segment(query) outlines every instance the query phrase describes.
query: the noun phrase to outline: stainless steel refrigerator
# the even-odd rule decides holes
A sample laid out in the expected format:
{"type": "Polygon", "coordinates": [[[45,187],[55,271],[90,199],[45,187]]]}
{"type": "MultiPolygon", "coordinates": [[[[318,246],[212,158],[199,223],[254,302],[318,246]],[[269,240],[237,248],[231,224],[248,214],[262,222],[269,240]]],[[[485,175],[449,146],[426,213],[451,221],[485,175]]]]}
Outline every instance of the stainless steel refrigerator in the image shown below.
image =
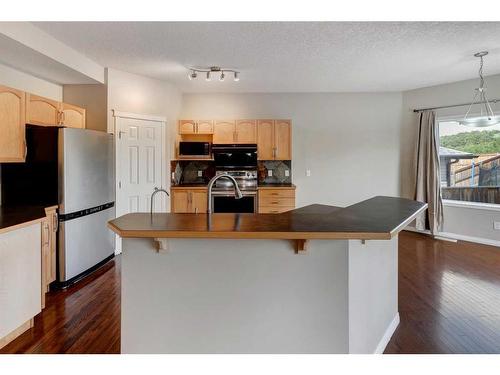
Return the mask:
{"type": "Polygon", "coordinates": [[[104,132],[82,129],[47,127],[28,125],[26,129],[27,154],[25,163],[11,163],[2,165],[2,204],[20,207],[27,205],[45,207],[57,204],[59,219],[57,253],[57,282],[55,286],[65,287],[89,273],[114,256],[114,235],[107,227],[107,221],[115,217],[114,201],[115,197],[114,184],[114,147],[113,136],[104,132]]]}
{"type": "Polygon", "coordinates": [[[58,176],[59,222],[58,245],[58,280],[63,286],[90,271],[114,255],[114,235],[107,227],[107,222],[116,216],[114,204],[115,194],[114,188],[113,135],[104,132],[80,129],[60,128],[58,132],[58,176]]]}

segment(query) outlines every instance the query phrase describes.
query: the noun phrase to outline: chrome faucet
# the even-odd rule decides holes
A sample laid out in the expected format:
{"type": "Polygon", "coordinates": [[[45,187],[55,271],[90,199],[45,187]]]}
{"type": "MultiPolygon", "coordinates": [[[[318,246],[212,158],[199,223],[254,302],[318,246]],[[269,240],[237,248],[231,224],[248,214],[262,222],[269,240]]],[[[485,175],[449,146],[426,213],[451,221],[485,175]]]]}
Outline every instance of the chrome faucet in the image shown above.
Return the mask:
{"type": "Polygon", "coordinates": [[[223,178],[227,178],[233,183],[235,191],[235,199],[240,199],[244,196],[243,195],[234,177],[226,173],[225,173],[214,176],[210,181],[209,180],[207,191],[208,192],[207,197],[207,213],[210,214],[212,213],[212,188],[214,184],[218,179],[223,178]]]}
{"type": "Polygon", "coordinates": [[[153,192],[151,196],[151,205],[150,212],[151,216],[153,215],[154,199],[155,195],[160,192],[163,192],[167,194],[168,197],[169,195],[169,194],[165,189],[161,188],[155,187],[153,192]]]}

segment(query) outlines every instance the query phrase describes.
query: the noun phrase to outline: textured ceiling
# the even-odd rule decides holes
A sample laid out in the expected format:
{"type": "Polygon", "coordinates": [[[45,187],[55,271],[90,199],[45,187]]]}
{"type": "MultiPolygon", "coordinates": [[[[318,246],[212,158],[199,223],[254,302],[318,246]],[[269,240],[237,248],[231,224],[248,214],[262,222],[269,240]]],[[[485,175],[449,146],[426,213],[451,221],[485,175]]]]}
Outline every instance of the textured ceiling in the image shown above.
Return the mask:
{"type": "Polygon", "coordinates": [[[484,49],[491,51],[485,62],[485,74],[500,74],[500,22],[434,22],[430,23],[416,22],[269,22],[159,22],[153,23],[121,22],[47,22],[34,24],[71,47],[81,52],[101,65],[172,82],[185,92],[345,92],[400,91],[477,77],[478,61],[471,55],[484,49]],[[188,66],[208,67],[213,65],[241,70],[241,79],[238,83],[231,80],[207,82],[203,79],[187,80],[188,66]]]}

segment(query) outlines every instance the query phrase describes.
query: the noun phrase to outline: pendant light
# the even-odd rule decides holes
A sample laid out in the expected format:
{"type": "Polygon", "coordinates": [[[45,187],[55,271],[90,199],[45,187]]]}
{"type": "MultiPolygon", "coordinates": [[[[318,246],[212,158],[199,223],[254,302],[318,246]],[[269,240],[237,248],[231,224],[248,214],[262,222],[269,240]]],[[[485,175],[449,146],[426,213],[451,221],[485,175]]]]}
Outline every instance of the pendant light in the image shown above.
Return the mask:
{"type": "Polygon", "coordinates": [[[459,124],[471,127],[486,127],[500,124],[500,117],[495,115],[492,109],[486,94],[486,87],[483,75],[483,57],[487,55],[487,50],[474,54],[474,56],[480,58],[480,64],[479,73],[480,83],[479,88],[476,88],[472,101],[463,119],[459,123],[459,124]],[[476,104],[480,106],[481,112],[480,116],[471,118],[468,117],[472,107],[476,104]]]}

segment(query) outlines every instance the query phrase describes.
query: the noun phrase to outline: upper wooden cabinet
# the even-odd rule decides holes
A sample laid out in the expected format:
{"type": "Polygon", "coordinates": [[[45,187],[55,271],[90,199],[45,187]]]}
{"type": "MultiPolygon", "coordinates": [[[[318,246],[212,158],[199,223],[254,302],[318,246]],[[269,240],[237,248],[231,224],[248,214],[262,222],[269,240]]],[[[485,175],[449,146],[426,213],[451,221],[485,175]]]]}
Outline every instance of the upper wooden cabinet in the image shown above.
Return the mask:
{"type": "Polygon", "coordinates": [[[214,130],[213,125],[213,121],[211,120],[197,120],[196,123],[196,130],[197,134],[213,134],[214,130]]]}
{"type": "Polygon", "coordinates": [[[291,124],[290,120],[275,120],[274,127],[274,138],[275,156],[274,160],[291,160],[291,124]]]}
{"type": "Polygon", "coordinates": [[[291,160],[292,156],[291,145],[291,120],[275,120],[271,119],[251,120],[179,120],[178,130],[180,135],[205,134],[213,134],[212,138],[212,144],[257,144],[258,154],[258,160],[291,160]]]}
{"type": "Polygon", "coordinates": [[[257,141],[257,133],[256,128],[257,124],[256,120],[239,120],[235,121],[215,121],[213,143],[216,144],[255,144],[257,141]]]}
{"type": "Polygon", "coordinates": [[[290,120],[259,120],[257,127],[257,136],[258,160],[291,160],[291,124],[290,120]]]}
{"type": "Polygon", "coordinates": [[[214,130],[213,129],[213,120],[179,120],[179,134],[213,134],[214,130]]]}
{"type": "Polygon", "coordinates": [[[48,126],[55,126],[59,125],[68,127],[79,128],[85,128],[86,114],[85,109],[69,104],[56,101],[28,93],[26,96],[26,123],[35,125],[48,126]]]}
{"type": "Polygon", "coordinates": [[[214,126],[213,143],[216,144],[231,144],[236,143],[235,130],[235,121],[216,121],[214,126]]]}
{"type": "Polygon", "coordinates": [[[258,120],[257,131],[257,151],[259,160],[274,160],[274,120],[258,120]]]}
{"type": "Polygon", "coordinates": [[[26,122],[29,124],[46,126],[50,126],[59,125],[60,121],[61,103],[56,101],[28,93],[27,95],[26,116],[26,122]]]}
{"type": "Polygon", "coordinates": [[[255,120],[237,120],[235,126],[235,143],[242,144],[253,144],[257,143],[257,139],[256,122],[255,120]]]}
{"type": "Polygon", "coordinates": [[[86,128],[86,110],[82,108],[69,104],[65,103],[61,103],[61,111],[60,124],[67,127],[78,128],[86,128]]]}
{"type": "Polygon", "coordinates": [[[10,88],[4,86],[0,86],[0,162],[23,162],[25,159],[25,110],[26,104],[25,100],[26,94],[22,91],[10,88]]]}

